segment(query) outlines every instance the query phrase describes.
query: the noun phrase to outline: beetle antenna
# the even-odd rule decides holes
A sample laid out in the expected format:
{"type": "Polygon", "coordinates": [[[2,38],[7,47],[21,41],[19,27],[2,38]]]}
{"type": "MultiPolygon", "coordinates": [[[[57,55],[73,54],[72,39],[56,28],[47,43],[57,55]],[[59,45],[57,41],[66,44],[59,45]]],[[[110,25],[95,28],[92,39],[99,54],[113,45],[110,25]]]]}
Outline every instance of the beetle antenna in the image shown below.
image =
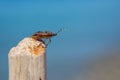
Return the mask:
{"type": "Polygon", "coordinates": [[[61,28],[62,29],[58,30],[57,34],[63,31],[65,29],[61,28]]]}

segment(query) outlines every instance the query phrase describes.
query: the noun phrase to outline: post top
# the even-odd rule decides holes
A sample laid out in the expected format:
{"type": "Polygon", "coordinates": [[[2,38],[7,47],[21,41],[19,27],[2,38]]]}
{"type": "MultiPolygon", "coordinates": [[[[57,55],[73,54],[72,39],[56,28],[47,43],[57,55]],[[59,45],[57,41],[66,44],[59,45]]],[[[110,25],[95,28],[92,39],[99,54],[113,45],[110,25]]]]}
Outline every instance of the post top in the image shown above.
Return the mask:
{"type": "Polygon", "coordinates": [[[22,54],[31,55],[31,54],[35,56],[37,56],[46,52],[46,46],[43,42],[37,41],[31,38],[24,38],[24,39],[20,41],[16,47],[14,47],[11,49],[9,54],[11,55],[22,54]]]}

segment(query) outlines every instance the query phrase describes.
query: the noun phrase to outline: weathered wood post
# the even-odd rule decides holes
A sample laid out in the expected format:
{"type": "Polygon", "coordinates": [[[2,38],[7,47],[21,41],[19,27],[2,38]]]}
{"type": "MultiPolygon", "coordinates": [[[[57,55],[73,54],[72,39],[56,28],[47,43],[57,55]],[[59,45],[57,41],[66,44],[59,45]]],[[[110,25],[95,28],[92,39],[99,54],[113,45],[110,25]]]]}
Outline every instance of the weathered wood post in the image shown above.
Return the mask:
{"type": "Polygon", "coordinates": [[[35,41],[34,39],[30,38],[26,38],[21,41],[19,43],[16,47],[13,47],[10,51],[8,55],[9,61],[9,80],[46,80],[46,51],[45,44],[43,44],[43,43],[39,41],[35,41]]]}

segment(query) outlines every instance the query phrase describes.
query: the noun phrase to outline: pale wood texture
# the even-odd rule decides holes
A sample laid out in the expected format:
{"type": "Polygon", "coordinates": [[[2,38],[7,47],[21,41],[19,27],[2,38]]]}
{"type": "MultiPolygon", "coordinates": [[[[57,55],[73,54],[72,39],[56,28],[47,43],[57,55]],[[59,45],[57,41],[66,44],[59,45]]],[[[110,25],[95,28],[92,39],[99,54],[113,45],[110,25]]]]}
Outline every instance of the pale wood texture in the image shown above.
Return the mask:
{"type": "Polygon", "coordinates": [[[41,42],[35,40],[31,38],[26,38],[21,41],[19,43],[16,47],[13,47],[10,51],[8,55],[9,59],[9,80],[46,80],[46,50],[45,45],[41,42]]]}

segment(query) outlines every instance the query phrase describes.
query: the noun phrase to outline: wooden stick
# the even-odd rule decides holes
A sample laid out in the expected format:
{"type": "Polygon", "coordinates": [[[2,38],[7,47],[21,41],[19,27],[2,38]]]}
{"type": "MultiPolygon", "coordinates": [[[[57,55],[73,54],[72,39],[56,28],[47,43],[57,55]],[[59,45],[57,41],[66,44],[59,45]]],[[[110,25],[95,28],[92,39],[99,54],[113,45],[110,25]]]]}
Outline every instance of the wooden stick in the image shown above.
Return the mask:
{"type": "Polygon", "coordinates": [[[20,42],[17,46],[12,48],[9,53],[8,55],[9,61],[9,80],[46,80],[46,50],[45,45],[41,42],[35,40],[31,38],[26,38],[21,41],[20,42]]]}

